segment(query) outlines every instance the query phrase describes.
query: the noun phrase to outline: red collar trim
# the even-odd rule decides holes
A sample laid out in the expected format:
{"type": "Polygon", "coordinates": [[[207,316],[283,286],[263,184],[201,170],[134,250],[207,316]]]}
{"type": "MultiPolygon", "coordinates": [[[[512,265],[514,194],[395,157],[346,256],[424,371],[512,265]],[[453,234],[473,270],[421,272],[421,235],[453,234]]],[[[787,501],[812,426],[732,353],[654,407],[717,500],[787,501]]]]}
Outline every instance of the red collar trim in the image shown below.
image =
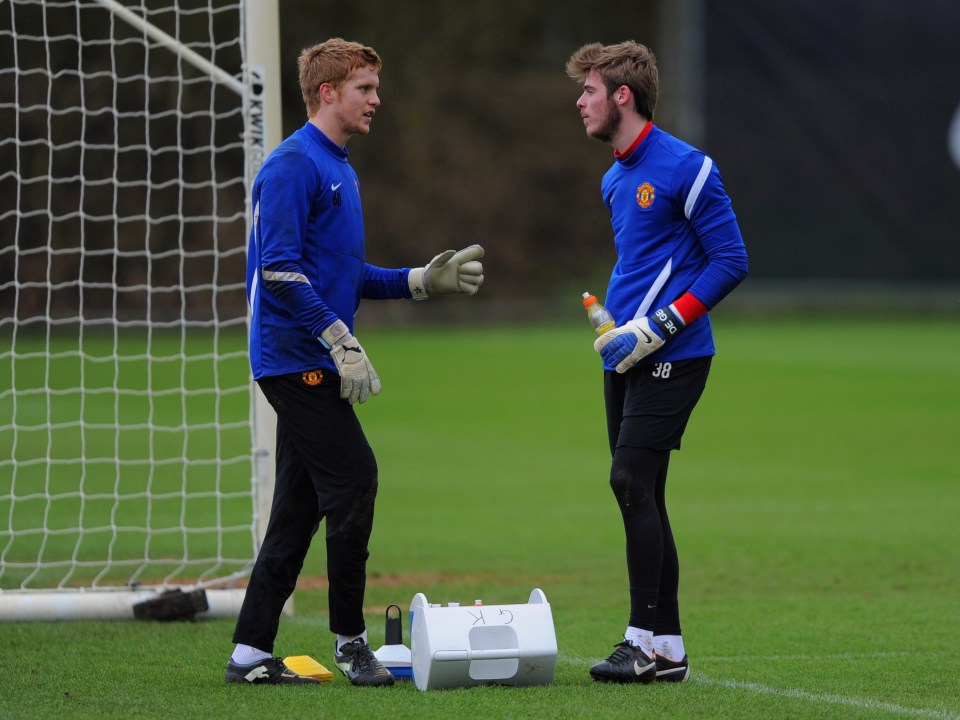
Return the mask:
{"type": "Polygon", "coordinates": [[[620,160],[624,160],[630,156],[642,142],[653,128],[653,124],[652,121],[648,121],[634,142],[622,153],[616,150],[614,153],[616,159],[620,160]]]}

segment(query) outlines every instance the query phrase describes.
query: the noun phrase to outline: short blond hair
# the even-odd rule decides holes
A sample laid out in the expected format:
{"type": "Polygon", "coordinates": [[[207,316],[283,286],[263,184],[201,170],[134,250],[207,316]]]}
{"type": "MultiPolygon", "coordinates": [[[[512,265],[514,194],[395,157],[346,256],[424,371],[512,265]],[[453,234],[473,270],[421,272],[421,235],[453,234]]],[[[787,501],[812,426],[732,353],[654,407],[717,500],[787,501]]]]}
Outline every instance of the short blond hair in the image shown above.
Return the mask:
{"type": "Polygon", "coordinates": [[[300,86],[308,116],[312,117],[320,107],[318,95],[320,86],[326,82],[337,88],[345,82],[352,72],[360,68],[371,67],[379,73],[382,67],[382,60],[373,48],[339,38],[333,38],[301,50],[298,60],[300,86]]]}
{"type": "Polygon", "coordinates": [[[609,95],[622,85],[627,86],[632,92],[637,112],[649,120],[653,120],[659,94],[659,81],[656,59],[652,51],[644,45],[631,41],[625,41],[620,43],[606,46],[599,43],[586,44],[572,54],[566,65],[567,74],[582,84],[589,72],[596,70],[603,81],[609,95]]]}

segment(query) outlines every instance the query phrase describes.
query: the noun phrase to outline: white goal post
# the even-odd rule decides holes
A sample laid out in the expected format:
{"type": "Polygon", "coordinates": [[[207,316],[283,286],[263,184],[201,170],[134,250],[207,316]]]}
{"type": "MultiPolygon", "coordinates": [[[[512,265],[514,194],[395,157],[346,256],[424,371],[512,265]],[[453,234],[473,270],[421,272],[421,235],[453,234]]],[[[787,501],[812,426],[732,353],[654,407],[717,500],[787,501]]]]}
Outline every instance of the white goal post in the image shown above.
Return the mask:
{"type": "Polygon", "coordinates": [[[6,0],[0,3],[0,336],[0,621],[148,617],[235,616],[268,516],[273,484],[274,415],[251,383],[246,351],[247,309],[244,285],[249,187],[260,164],[281,137],[278,0],[6,0]]]}

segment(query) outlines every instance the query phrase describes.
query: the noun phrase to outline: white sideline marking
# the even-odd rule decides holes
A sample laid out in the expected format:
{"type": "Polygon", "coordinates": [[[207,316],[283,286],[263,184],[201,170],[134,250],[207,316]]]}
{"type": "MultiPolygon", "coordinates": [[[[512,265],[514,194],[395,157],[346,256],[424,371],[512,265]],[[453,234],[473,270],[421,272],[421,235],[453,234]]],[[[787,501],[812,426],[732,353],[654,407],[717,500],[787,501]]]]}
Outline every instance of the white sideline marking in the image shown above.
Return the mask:
{"type": "Polygon", "coordinates": [[[759,694],[808,700],[814,702],[841,705],[860,709],[880,711],[898,715],[927,718],[934,718],[938,720],[957,720],[960,716],[944,711],[906,707],[894,704],[848,697],[832,694],[824,694],[789,688],[776,688],[754,683],[731,680],[714,679],[697,674],[691,677],[691,681],[699,684],[720,686],[738,690],[747,690],[759,694]]]}
{"type": "MultiPolygon", "coordinates": [[[[692,671],[690,682],[706,685],[719,686],[737,690],[744,690],[765,695],[793,698],[815,702],[846,706],[860,709],[881,711],[896,715],[943,720],[960,720],[960,714],[932,709],[911,708],[894,704],[836,695],[789,688],[778,688],[743,681],[719,679],[708,677],[697,671],[692,671]]],[[[836,653],[825,655],[779,655],[758,657],[752,656],[753,660],[775,661],[780,660],[853,659],[874,658],[911,655],[907,652],[877,652],[873,653],[836,653]]],[[[565,656],[559,652],[559,659],[569,664],[582,665],[589,665],[603,658],[582,658],[565,656]]],[[[708,656],[700,659],[712,661],[736,660],[743,659],[736,657],[708,656]]]]}

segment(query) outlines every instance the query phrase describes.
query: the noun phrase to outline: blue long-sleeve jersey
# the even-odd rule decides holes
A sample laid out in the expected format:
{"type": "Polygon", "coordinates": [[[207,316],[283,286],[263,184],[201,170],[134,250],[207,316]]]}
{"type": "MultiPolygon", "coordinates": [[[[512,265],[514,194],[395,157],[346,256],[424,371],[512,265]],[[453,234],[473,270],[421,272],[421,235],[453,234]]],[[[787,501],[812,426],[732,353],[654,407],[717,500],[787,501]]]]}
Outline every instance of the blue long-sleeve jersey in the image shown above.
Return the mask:
{"type": "Polygon", "coordinates": [[[258,173],[252,191],[253,220],[248,251],[246,284],[251,314],[249,346],[251,367],[255,378],[323,368],[337,369],[328,351],[318,339],[322,331],[338,319],[343,320],[351,331],[361,298],[409,298],[408,268],[384,269],[365,262],[365,240],[358,177],[348,161],[348,151],[329,140],[321,131],[308,122],[285,140],[270,154],[258,173]]]}
{"type": "MultiPolygon", "coordinates": [[[[647,315],[689,292],[708,308],[712,308],[746,276],[748,267],[746,250],[732,207],[715,164],[704,153],[650,124],[640,144],[625,156],[618,156],[601,181],[602,198],[610,213],[618,259],[611,274],[605,301],[618,326],[647,315]]],[[[709,315],[702,316],[661,349],[640,362],[653,363],[714,355],[715,349],[709,315]]]]}

